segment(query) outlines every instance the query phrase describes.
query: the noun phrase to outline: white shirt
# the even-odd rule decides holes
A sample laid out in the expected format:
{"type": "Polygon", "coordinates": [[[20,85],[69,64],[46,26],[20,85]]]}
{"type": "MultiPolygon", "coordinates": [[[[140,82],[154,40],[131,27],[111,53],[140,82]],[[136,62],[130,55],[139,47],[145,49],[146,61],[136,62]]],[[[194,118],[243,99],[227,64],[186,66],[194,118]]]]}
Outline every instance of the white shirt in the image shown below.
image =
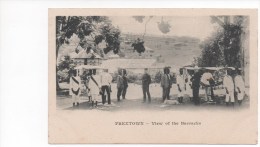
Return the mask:
{"type": "Polygon", "coordinates": [[[236,89],[235,89],[237,92],[237,87],[241,90],[239,91],[244,91],[245,89],[245,84],[241,75],[237,75],[234,80],[236,89]]]}
{"type": "Polygon", "coordinates": [[[89,87],[91,91],[91,94],[94,95],[99,95],[99,89],[101,85],[100,84],[100,77],[102,76],[98,75],[92,75],[93,79],[95,79],[96,83],[91,79],[89,81],[89,87]],[[96,85],[97,82],[98,85],[96,85]]]}
{"type": "Polygon", "coordinates": [[[81,82],[80,77],[79,76],[75,76],[77,77],[73,77],[80,83],[78,85],[72,78],[71,76],[70,78],[70,82],[69,89],[70,87],[69,91],[69,95],[73,95],[72,88],[75,92],[76,91],[80,88],[81,82]]]}
{"type": "Polygon", "coordinates": [[[213,77],[211,73],[207,72],[203,74],[201,78],[201,82],[205,84],[206,85],[210,85],[209,81],[207,80],[213,79],[213,77]]]}
{"type": "Polygon", "coordinates": [[[104,72],[103,74],[102,72],[101,79],[101,84],[102,86],[106,86],[110,84],[112,81],[112,76],[108,73],[104,72]]]}
{"type": "Polygon", "coordinates": [[[184,88],[185,87],[184,84],[184,80],[182,76],[183,75],[180,75],[178,73],[176,80],[178,81],[176,81],[178,85],[179,83],[180,88],[184,88]]]}
{"type": "Polygon", "coordinates": [[[223,84],[225,88],[226,88],[230,91],[233,91],[234,89],[234,83],[232,77],[228,75],[226,75],[223,80],[223,84]]]}
{"type": "Polygon", "coordinates": [[[192,76],[188,75],[188,80],[187,84],[191,84],[192,82],[191,81],[191,77],[192,76]]]}
{"type": "Polygon", "coordinates": [[[81,81],[79,76],[75,76],[77,77],[73,77],[80,83],[78,85],[72,78],[71,76],[70,80],[70,90],[71,88],[75,91],[79,89],[77,88],[80,88],[81,81]]]}

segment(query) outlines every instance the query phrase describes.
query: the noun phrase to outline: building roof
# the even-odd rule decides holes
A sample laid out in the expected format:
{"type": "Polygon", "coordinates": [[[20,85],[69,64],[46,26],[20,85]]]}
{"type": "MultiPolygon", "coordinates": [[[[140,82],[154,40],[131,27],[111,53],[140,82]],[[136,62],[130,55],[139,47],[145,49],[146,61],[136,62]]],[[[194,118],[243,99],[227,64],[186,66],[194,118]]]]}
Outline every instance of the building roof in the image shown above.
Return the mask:
{"type": "Polygon", "coordinates": [[[98,56],[98,54],[93,52],[94,53],[85,53],[87,52],[83,49],[81,50],[80,50],[78,54],[76,52],[72,52],[70,55],[70,57],[75,59],[76,58],[83,58],[83,59],[87,58],[87,59],[92,57],[93,54],[95,57],[96,58],[101,58],[99,54],[98,56]]]}
{"type": "Polygon", "coordinates": [[[133,68],[131,69],[136,68],[146,68],[153,67],[155,65],[156,61],[155,59],[109,59],[104,61],[103,61],[102,65],[103,67],[112,68],[126,68],[128,69],[133,68]]]}
{"type": "Polygon", "coordinates": [[[104,68],[100,66],[86,65],[81,65],[74,68],[77,69],[104,69],[104,68]]]}

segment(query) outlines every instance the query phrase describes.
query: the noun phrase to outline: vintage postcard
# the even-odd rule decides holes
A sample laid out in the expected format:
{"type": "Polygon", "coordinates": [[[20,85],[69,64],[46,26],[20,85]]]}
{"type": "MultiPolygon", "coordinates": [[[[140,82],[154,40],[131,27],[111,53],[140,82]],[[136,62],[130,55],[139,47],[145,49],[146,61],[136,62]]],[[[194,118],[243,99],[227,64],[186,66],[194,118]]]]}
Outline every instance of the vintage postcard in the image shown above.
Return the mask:
{"type": "Polygon", "coordinates": [[[257,100],[257,44],[258,38],[257,9],[87,9],[62,9],[50,8],[49,13],[49,72],[49,143],[69,143],[104,144],[108,143],[135,144],[257,144],[257,100]]]}

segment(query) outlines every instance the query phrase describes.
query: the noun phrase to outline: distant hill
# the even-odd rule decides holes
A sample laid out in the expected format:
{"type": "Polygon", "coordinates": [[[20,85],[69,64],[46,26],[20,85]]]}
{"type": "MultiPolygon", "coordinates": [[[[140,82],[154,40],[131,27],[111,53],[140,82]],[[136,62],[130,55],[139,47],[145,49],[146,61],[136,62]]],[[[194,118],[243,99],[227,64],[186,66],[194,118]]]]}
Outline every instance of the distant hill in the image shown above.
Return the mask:
{"type": "MultiPolygon", "coordinates": [[[[189,64],[193,63],[192,62],[194,57],[198,57],[200,55],[201,51],[199,47],[200,40],[198,38],[190,37],[184,37],[172,36],[173,37],[166,36],[158,36],[146,35],[144,39],[145,42],[144,45],[154,50],[153,57],[161,56],[164,61],[166,65],[172,65],[181,66],[189,64]]],[[[142,38],[142,35],[130,34],[122,34],[123,38],[122,36],[121,50],[125,55],[128,58],[143,58],[142,56],[140,57],[138,53],[134,52],[133,53],[133,48],[131,46],[131,42],[138,38],[142,38]]]]}
{"type": "MultiPolygon", "coordinates": [[[[149,58],[155,58],[161,56],[161,58],[164,62],[165,65],[170,66],[174,65],[179,66],[187,65],[192,63],[194,57],[198,57],[200,55],[201,51],[199,47],[200,40],[198,38],[190,37],[166,36],[162,36],[146,35],[144,39],[145,43],[144,44],[145,46],[150,48],[154,51],[150,57],[149,58]]],[[[139,57],[139,53],[133,52],[133,47],[132,49],[131,44],[135,39],[139,38],[137,37],[142,38],[142,34],[122,34],[121,41],[120,49],[121,51],[120,56],[124,56],[126,58],[147,58],[143,55],[139,57]]],[[[75,51],[76,46],[79,41],[77,37],[74,37],[69,45],[64,45],[60,48],[59,53],[59,57],[66,56],[64,55],[69,55],[70,53],[75,51]]],[[[112,52],[108,54],[113,54],[112,52]]]]}

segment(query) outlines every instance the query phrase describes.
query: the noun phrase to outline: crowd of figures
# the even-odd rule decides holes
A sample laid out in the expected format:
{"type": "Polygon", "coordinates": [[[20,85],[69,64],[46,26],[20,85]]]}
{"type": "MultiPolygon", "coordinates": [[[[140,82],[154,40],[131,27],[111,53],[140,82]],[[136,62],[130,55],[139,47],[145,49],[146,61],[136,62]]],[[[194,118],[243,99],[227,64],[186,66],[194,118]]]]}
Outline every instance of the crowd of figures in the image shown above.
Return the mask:
{"type": "MultiPolygon", "coordinates": [[[[188,74],[188,76],[183,74],[183,68],[179,69],[179,72],[176,76],[176,80],[177,90],[175,94],[177,93],[177,99],[178,103],[184,103],[183,99],[185,93],[191,93],[190,100],[197,106],[201,104],[201,99],[199,95],[200,89],[202,86],[205,90],[205,98],[207,102],[216,102],[216,97],[214,94],[214,88],[219,85],[223,85],[225,92],[225,101],[227,106],[234,106],[235,100],[236,98],[240,106],[241,105],[245,95],[245,84],[239,69],[230,68],[226,68],[226,73],[223,78],[222,82],[217,82],[213,77],[209,70],[205,68],[201,69],[195,67],[193,71],[188,74]]],[[[90,101],[92,102],[92,106],[97,105],[97,98],[100,97],[102,98],[102,104],[111,104],[111,94],[112,90],[111,86],[112,80],[112,76],[109,74],[107,69],[105,69],[95,72],[89,71],[89,73],[84,73],[82,78],[85,87],[86,87],[88,96],[90,101]]],[[[165,67],[162,75],[160,84],[162,89],[162,102],[164,103],[170,100],[170,96],[173,83],[173,78],[170,72],[170,68],[165,67]]],[[[116,82],[117,84],[117,102],[121,101],[122,99],[126,99],[128,84],[127,73],[125,69],[119,70],[116,82]]],[[[79,99],[81,84],[81,78],[77,75],[75,70],[70,79],[70,95],[72,95],[73,101],[73,106],[79,106],[79,99]]],[[[151,77],[147,68],[145,68],[142,78],[143,103],[151,103],[151,95],[149,90],[151,82],[151,77]]]]}

